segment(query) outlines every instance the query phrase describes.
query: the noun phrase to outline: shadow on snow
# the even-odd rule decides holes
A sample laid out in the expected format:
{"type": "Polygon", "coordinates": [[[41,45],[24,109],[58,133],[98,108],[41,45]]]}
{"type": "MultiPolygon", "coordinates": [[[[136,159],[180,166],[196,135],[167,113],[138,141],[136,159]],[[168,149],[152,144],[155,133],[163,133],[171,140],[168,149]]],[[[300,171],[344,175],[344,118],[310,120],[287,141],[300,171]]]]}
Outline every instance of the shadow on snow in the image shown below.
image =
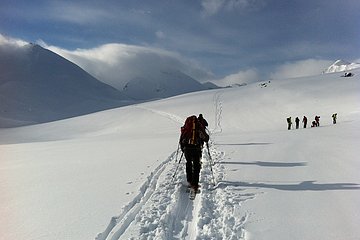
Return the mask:
{"type": "Polygon", "coordinates": [[[249,143],[214,143],[214,145],[221,146],[249,146],[264,145],[269,145],[274,143],[258,142],[251,142],[249,143]]]}
{"type": "Polygon", "coordinates": [[[294,163],[288,162],[265,162],[261,161],[245,162],[227,162],[221,161],[223,162],[215,162],[215,164],[226,164],[233,165],[231,164],[238,165],[255,165],[263,167],[302,167],[307,165],[307,163],[305,162],[292,162],[294,163]]]}
{"type": "Polygon", "coordinates": [[[281,190],[286,191],[318,191],[341,190],[356,190],[360,189],[360,185],[355,183],[316,183],[316,181],[305,181],[295,184],[281,184],[259,183],[241,182],[233,181],[220,181],[215,188],[224,188],[228,186],[238,187],[257,188],[264,188],[281,190]]]}

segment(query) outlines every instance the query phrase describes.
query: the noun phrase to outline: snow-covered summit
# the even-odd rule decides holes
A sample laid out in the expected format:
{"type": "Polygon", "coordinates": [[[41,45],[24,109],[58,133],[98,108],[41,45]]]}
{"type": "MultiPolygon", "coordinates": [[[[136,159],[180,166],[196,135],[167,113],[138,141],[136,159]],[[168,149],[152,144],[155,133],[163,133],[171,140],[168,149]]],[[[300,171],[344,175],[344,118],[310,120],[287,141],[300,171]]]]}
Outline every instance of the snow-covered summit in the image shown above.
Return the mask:
{"type": "Polygon", "coordinates": [[[169,70],[167,71],[160,71],[156,73],[153,73],[147,76],[139,77],[134,78],[125,85],[123,89],[123,93],[129,97],[136,100],[143,100],[156,99],[168,97],[190,92],[199,91],[207,89],[207,88],[191,77],[177,70],[169,70]]]}
{"type": "Polygon", "coordinates": [[[351,63],[347,61],[341,59],[336,61],[323,72],[326,73],[332,73],[336,72],[349,71],[353,69],[358,68],[360,67],[360,63],[351,63]]]}

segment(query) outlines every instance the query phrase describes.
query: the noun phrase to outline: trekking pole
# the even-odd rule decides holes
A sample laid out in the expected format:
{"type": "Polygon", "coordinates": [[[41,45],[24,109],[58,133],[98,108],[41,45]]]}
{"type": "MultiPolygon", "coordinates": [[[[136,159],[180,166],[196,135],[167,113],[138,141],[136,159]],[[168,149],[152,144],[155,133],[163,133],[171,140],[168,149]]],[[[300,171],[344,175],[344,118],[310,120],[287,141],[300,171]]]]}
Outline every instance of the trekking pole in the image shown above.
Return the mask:
{"type": "Polygon", "coordinates": [[[176,175],[181,161],[183,156],[183,153],[182,153],[180,158],[178,162],[178,164],[172,178],[172,182],[173,182],[176,175]]]}
{"type": "Polygon", "coordinates": [[[210,167],[212,175],[213,182],[214,186],[216,185],[215,180],[215,179],[212,166],[213,162],[212,164],[212,160],[209,148],[208,142],[206,142],[208,152],[210,163],[210,167]]]}

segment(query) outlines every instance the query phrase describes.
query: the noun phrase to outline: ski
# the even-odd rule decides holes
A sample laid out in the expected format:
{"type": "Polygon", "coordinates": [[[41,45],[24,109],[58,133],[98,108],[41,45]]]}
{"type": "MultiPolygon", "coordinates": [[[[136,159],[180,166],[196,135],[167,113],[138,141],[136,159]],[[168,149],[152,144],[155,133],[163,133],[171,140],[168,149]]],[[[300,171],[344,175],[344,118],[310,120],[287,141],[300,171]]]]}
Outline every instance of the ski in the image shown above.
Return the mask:
{"type": "Polygon", "coordinates": [[[190,192],[189,199],[192,200],[194,200],[196,196],[196,190],[192,188],[191,187],[190,192]]]}
{"type": "MultiPolygon", "coordinates": [[[[192,188],[189,188],[185,191],[188,193],[190,193],[191,189],[192,188]]],[[[201,191],[199,188],[196,192],[196,194],[199,194],[201,191]]]]}
{"type": "MultiPolygon", "coordinates": [[[[190,185],[188,185],[186,191],[187,193],[191,193],[190,192],[192,188],[190,185]]],[[[200,184],[199,187],[196,191],[196,195],[197,194],[201,192],[200,188],[200,184]]]]}
{"type": "Polygon", "coordinates": [[[197,194],[198,194],[202,191],[200,189],[196,189],[196,190],[193,188],[189,188],[188,191],[190,194],[189,193],[189,198],[190,200],[194,200],[197,194]]]}

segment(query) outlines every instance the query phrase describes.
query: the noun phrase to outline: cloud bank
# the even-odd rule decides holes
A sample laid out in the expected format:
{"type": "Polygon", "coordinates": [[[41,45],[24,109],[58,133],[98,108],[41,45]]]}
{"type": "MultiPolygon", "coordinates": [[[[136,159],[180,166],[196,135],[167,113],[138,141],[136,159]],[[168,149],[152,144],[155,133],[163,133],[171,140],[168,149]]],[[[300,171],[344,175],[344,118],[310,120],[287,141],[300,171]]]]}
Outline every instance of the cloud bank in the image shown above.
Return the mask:
{"type": "MultiPolygon", "coordinates": [[[[124,87],[127,82],[136,77],[156,76],[163,71],[180,71],[200,81],[213,78],[213,74],[209,71],[200,66],[197,62],[187,59],[176,53],[160,49],[147,47],[113,43],[90,49],[77,49],[72,51],[53,46],[49,46],[45,45],[44,47],[62,56],[78,65],[91,74],[100,80],[120,90],[124,87]]],[[[40,41],[38,42],[44,45],[44,42],[40,41]]]]}
{"type": "Polygon", "coordinates": [[[9,45],[15,47],[19,47],[27,45],[28,43],[25,41],[18,39],[5,36],[0,33],[0,46],[9,45]]]}
{"type": "MultiPolygon", "coordinates": [[[[161,72],[174,71],[180,71],[202,82],[208,81],[216,78],[211,71],[201,66],[198,62],[184,57],[178,53],[165,50],[159,48],[113,43],[101,45],[95,48],[70,50],[48,45],[43,40],[37,40],[38,44],[62,56],[78,65],[98,79],[118,89],[122,90],[126,83],[135,78],[140,77],[145,78],[148,76],[153,78],[160,75],[161,72]]],[[[255,68],[245,69],[216,80],[211,81],[220,86],[225,86],[248,83],[270,79],[280,79],[308,76],[321,74],[323,70],[330,66],[335,60],[313,59],[306,59],[297,61],[284,63],[270,70],[265,74],[260,74],[259,69],[255,68]]],[[[28,44],[27,42],[22,40],[5,36],[0,33],[0,46],[22,47],[28,44]]],[[[163,33],[159,30],[158,37],[164,37],[163,33]]],[[[360,62],[359,58],[356,62],[360,62]]]]}
{"type": "Polygon", "coordinates": [[[258,71],[254,68],[243,71],[240,71],[234,74],[229,75],[221,79],[213,81],[216,85],[223,87],[239,84],[247,84],[261,80],[259,78],[259,76],[258,71]]]}
{"type": "Polygon", "coordinates": [[[334,62],[332,61],[327,60],[309,59],[305,59],[307,60],[303,60],[292,62],[286,63],[279,66],[271,73],[270,74],[270,78],[273,79],[278,79],[302,77],[308,76],[317,75],[321,74],[323,70],[324,70],[328,67],[334,62]]]}
{"type": "MultiPolygon", "coordinates": [[[[256,68],[252,68],[245,70],[240,71],[234,74],[231,74],[221,79],[216,80],[212,81],[219,86],[225,87],[237,84],[247,84],[259,81],[270,79],[281,79],[311,76],[322,74],[324,70],[330,66],[334,61],[330,60],[316,59],[307,59],[281,64],[265,75],[260,74],[260,71],[256,68]]],[[[356,61],[360,62],[359,60],[356,61]]]]}
{"type": "Polygon", "coordinates": [[[205,16],[209,16],[214,15],[223,10],[228,11],[237,11],[235,10],[242,11],[251,11],[260,9],[266,6],[266,2],[262,0],[202,0],[201,5],[203,9],[203,15],[205,16]]]}

